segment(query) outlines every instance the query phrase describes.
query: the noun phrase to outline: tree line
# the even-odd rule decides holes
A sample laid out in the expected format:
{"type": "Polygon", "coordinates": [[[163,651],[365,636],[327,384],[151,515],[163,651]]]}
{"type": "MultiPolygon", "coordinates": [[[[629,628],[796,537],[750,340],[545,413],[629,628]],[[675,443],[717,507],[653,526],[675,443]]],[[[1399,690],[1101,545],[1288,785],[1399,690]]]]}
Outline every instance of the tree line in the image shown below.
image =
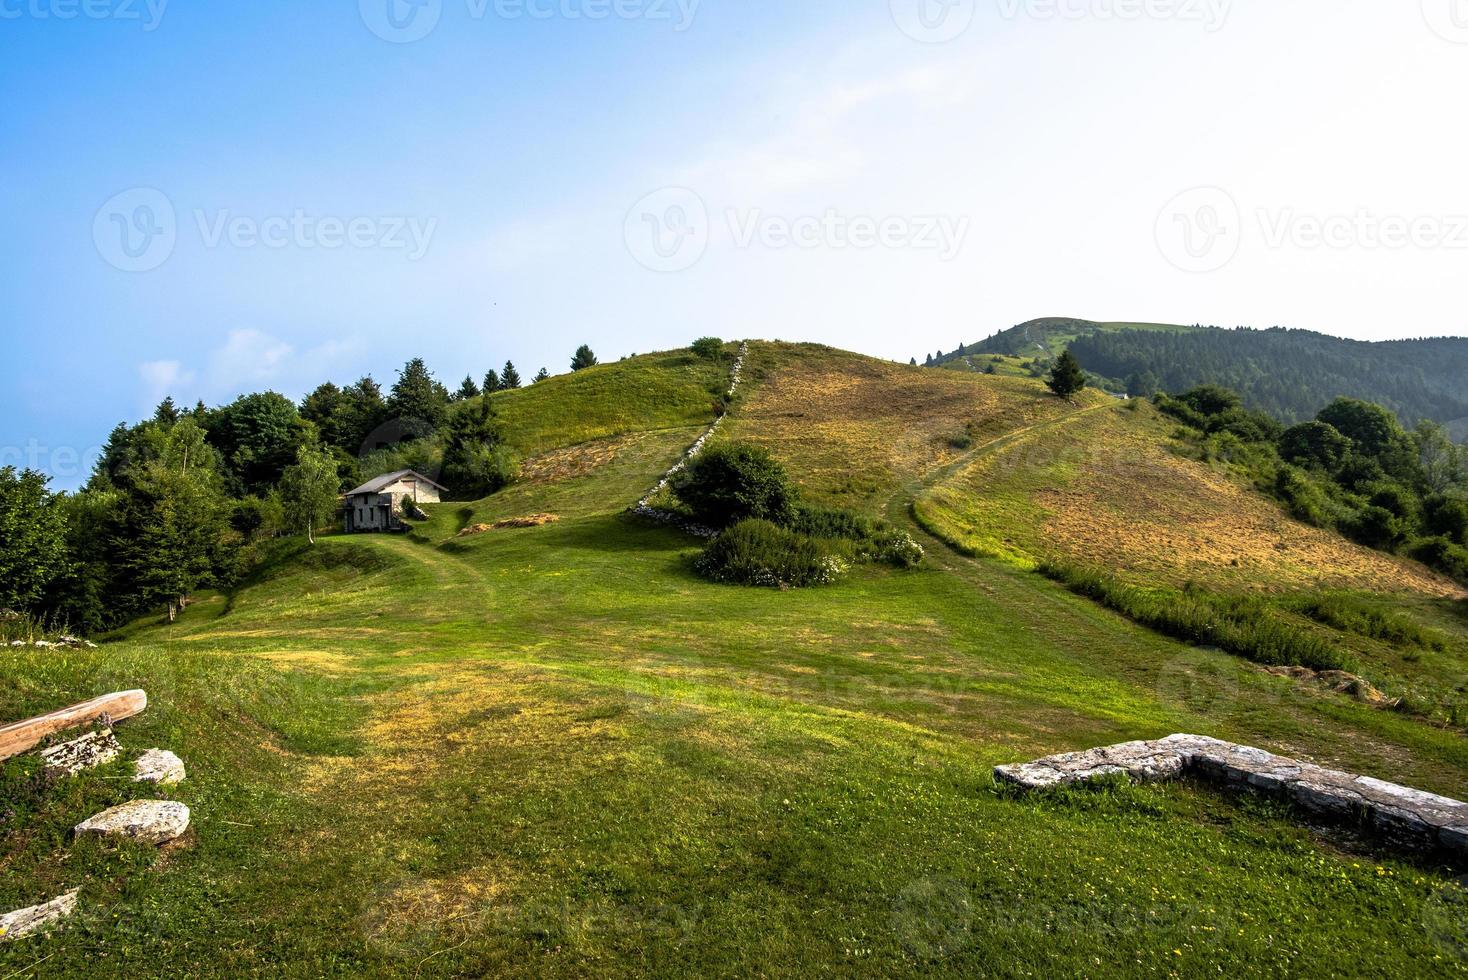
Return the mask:
{"type": "MultiPolygon", "coordinates": [[[[86,632],[106,630],[148,610],[164,608],[172,619],[193,591],[236,583],[283,533],[301,534],[314,541],[314,531],[335,521],[341,494],[370,478],[400,469],[417,469],[446,483],[460,499],[478,499],[514,480],[518,465],[505,444],[505,432],[489,393],[522,386],[513,362],[486,373],[482,385],[470,378],[453,393],[433,376],[422,358],[412,358],[387,392],[369,375],[346,387],[324,382],[298,404],[275,392],[250,393],[214,409],[201,402],[185,411],[167,397],[147,421],[114,427],[84,488],[74,493],[52,493],[47,476],[30,470],[0,467],[0,607],[86,632]]],[[[596,355],[584,344],[571,359],[573,372],[597,365],[596,355]]],[[[533,381],[542,382],[550,375],[542,368],[533,381]]]]}

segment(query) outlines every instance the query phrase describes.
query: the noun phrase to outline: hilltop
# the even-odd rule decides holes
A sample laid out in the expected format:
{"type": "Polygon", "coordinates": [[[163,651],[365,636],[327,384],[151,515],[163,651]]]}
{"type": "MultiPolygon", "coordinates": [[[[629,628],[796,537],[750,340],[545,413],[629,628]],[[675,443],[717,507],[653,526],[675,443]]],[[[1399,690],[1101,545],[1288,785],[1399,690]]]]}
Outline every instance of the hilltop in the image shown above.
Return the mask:
{"type": "MultiPolygon", "coordinates": [[[[638,357],[488,396],[519,460],[517,481],[479,500],[430,505],[408,535],[293,539],[238,587],[198,595],[174,624],[143,616],[93,651],[11,650],[0,656],[0,718],[21,717],[108,690],[146,688],[153,706],[117,731],[128,752],[166,742],[190,764],[178,794],[197,815],[191,835],[168,852],[69,845],[67,828],[129,787],[101,777],[48,787],[23,760],[0,769],[6,812],[0,906],[13,907],[86,877],[83,912],[44,952],[56,973],[95,971],[97,951],[158,973],[544,976],[757,973],[767,975],[1242,975],[1259,962],[1302,973],[1329,958],[1367,976],[1442,972],[1458,893],[1433,861],[1299,822],[1287,807],[1186,782],[1019,798],[993,783],[991,767],[1064,751],[1191,730],[1459,796],[1468,784],[1468,748],[1448,716],[1468,662],[1468,593],[1425,567],[1300,524],[1228,466],[1195,460],[1153,407],[1088,391],[1069,404],[1030,378],[918,369],[819,346],[752,342],[736,394],[724,398],[733,345],[715,362],[682,350],[638,357]],[[915,570],[862,565],[828,588],[777,590],[715,585],[693,571],[702,541],[627,512],[723,413],[716,439],[768,448],[809,501],[892,522],[923,543],[928,559],[915,570]],[[1111,566],[1133,586],[1159,594],[1193,581],[1222,594],[1259,594],[1300,630],[1347,650],[1369,681],[1421,708],[1397,711],[1267,672],[1240,656],[1167,638],[1032,571],[1055,553],[1111,566]],[[1330,590],[1398,630],[1310,619],[1288,603],[1330,590]],[[549,514],[556,522],[494,529],[504,519],[549,514]]],[[[26,969],[37,952],[0,944],[0,967],[26,969]]]]}
{"type": "Polygon", "coordinates": [[[1038,375],[1047,362],[1069,347],[1103,388],[1136,395],[1162,391],[1179,392],[1201,384],[1218,384],[1243,394],[1246,404],[1290,423],[1308,419],[1337,396],[1358,398],[1387,406],[1409,427],[1423,418],[1449,425],[1459,439],[1468,437],[1468,338],[1447,338],[1370,342],[1349,340],[1310,331],[1278,328],[1263,330],[1139,323],[1104,323],[1068,318],[1045,318],[1018,325],[986,340],[933,359],[930,366],[966,371],[987,371],[992,363],[998,373],[1038,375]]]}

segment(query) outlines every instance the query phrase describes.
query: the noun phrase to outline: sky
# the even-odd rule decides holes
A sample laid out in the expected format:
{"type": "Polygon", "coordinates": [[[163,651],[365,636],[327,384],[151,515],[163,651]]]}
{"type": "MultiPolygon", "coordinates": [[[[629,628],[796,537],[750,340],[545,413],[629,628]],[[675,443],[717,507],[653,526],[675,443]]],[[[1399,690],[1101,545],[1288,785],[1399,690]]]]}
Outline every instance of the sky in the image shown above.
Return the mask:
{"type": "Polygon", "coordinates": [[[219,404],[267,388],[297,399],[326,379],[344,385],[369,372],[386,386],[407,358],[420,355],[449,386],[512,358],[523,374],[566,371],[574,348],[588,342],[603,359],[683,346],[699,335],[815,341],[900,360],[955,348],[1036,316],[1307,328],[1363,340],[1468,333],[1468,125],[1468,0],[520,0],[0,0],[0,325],[6,377],[0,388],[0,464],[43,469],[62,490],[78,486],[111,427],[147,416],[162,397],[219,404]]]}

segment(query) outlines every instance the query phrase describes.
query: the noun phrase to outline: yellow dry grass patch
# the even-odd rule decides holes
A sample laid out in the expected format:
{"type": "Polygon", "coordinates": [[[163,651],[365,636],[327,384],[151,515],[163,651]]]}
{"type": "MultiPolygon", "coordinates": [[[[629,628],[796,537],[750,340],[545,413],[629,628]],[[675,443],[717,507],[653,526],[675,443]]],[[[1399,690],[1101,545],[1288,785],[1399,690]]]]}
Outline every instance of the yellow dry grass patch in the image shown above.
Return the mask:
{"type": "Polygon", "coordinates": [[[981,442],[1065,412],[1069,408],[1034,382],[921,369],[817,348],[782,345],[758,352],[767,362],[746,403],[726,430],[731,437],[764,445],[788,466],[801,487],[817,498],[859,507],[879,504],[903,483],[959,458],[967,451],[962,441],[981,442]]]}
{"type": "Polygon", "coordinates": [[[1093,412],[1000,448],[965,469],[922,503],[979,549],[1031,561],[1047,555],[1100,566],[1141,579],[1179,584],[1189,581],[1255,588],[1341,588],[1463,597],[1467,591],[1418,564],[1354,544],[1335,533],[1305,525],[1289,517],[1278,504],[1226,472],[1168,451],[1165,423],[1145,413],[1117,410],[1093,412]]]}
{"type": "Polygon", "coordinates": [[[553,483],[588,475],[615,462],[620,454],[641,441],[643,433],[635,433],[593,441],[540,454],[525,461],[521,468],[520,482],[533,485],[553,483]]]}

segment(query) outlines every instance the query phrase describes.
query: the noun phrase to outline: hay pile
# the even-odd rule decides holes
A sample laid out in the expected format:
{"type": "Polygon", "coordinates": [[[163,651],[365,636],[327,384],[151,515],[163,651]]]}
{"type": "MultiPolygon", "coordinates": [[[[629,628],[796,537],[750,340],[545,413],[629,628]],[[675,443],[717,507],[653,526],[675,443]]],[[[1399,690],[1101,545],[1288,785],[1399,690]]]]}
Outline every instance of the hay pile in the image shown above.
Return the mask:
{"type": "Polygon", "coordinates": [[[537,514],[503,520],[492,525],[486,524],[478,524],[467,527],[459,532],[459,537],[467,537],[485,533],[492,530],[503,529],[528,528],[538,527],[559,522],[561,518],[557,515],[549,514],[537,514]]]}

